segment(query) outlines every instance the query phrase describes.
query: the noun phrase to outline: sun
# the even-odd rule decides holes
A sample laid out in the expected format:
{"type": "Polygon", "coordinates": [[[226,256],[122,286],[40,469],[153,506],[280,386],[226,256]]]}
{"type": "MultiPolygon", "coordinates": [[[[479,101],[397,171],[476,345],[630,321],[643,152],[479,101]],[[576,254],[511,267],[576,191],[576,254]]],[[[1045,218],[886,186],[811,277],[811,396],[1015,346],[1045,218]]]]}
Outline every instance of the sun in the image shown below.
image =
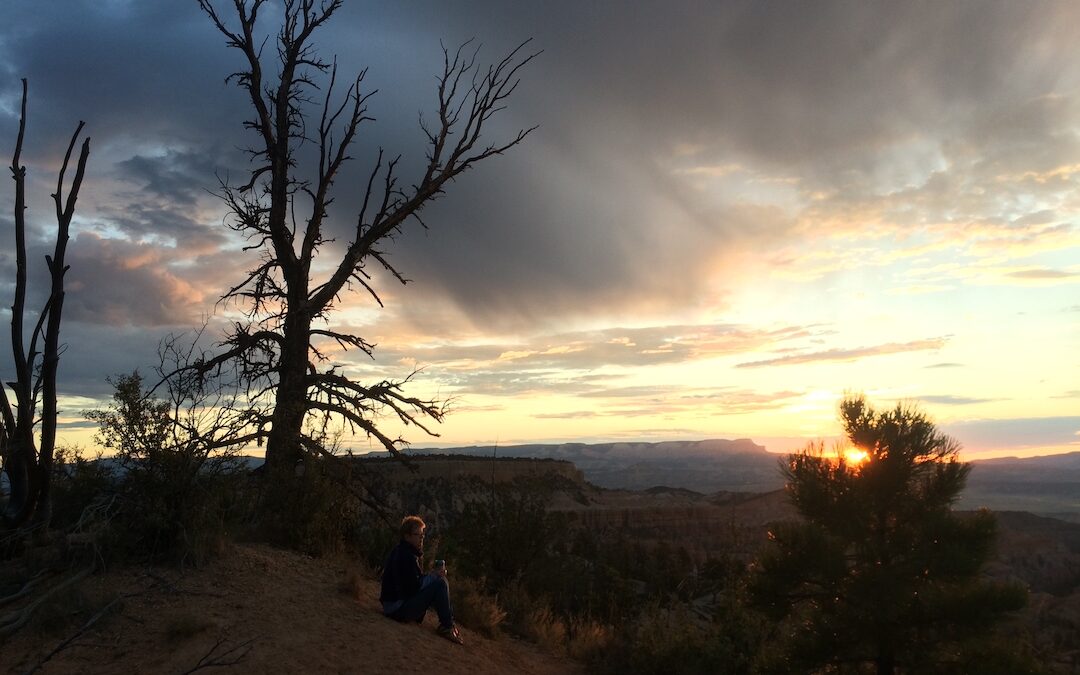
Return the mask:
{"type": "Polygon", "coordinates": [[[849,465],[859,465],[866,461],[868,457],[868,453],[861,449],[854,447],[848,447],[842,451],[841,455],[846,463],[849,465]]]}

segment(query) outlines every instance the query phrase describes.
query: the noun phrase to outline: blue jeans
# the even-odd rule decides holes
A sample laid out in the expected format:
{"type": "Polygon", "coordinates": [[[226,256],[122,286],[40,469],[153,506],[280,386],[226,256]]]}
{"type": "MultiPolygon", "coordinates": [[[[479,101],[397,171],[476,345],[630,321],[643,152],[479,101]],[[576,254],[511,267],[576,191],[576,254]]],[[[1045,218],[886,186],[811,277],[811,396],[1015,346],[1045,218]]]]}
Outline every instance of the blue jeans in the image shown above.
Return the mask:
{"type": "Polygon", "coordinates": [[[390,618],[403,622],[414,621],[418,623],[422,622],[428,608],[434,605],[439,618],[440,626],[447,628],[454,626],[452,610],[449,598],[449,588],[446,579],[434,574],[428,574],[423,577],[419,591],[406,600],[389,603],[384,603],[384,614],[390,618]]]}

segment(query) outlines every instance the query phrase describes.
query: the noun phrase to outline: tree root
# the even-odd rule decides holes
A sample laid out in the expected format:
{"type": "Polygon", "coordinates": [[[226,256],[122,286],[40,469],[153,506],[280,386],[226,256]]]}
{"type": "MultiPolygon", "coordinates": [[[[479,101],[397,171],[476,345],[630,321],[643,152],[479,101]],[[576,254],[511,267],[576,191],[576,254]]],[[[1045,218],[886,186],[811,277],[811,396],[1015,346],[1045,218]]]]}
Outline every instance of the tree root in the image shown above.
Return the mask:
{"type": "Polygon", "coordinates": [[[34,587],[43,581],[49,571],[42,569],[35,576],[30,579],[16,592],[10,595],[4,597],[0,597],[0,607],[6,605],[30,594],[34,587]]]}
{"type": "Polygon", "coordinates": [[[20,609],[12,611],[0,617],[0,637],[6,637],[15,633],[27,623],[35,611],[49,599],[90,575],[93,570],[92,566],[82,569],[70,575],[30,603],[20,609]]]}

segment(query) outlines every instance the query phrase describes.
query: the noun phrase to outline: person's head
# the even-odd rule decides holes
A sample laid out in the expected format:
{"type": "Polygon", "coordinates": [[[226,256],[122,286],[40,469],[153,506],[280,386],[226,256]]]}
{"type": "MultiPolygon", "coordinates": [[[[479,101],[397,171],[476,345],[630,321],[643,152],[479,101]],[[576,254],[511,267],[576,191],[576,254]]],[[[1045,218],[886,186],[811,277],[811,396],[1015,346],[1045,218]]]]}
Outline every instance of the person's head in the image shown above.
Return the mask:
{"type": "Polygon", "coordinates": [[[426,526],[422,518],[416,515],[410,515],[402,519],[399,531],[401,538],[407,541],[417,549],[422,551],[426,526]]]}

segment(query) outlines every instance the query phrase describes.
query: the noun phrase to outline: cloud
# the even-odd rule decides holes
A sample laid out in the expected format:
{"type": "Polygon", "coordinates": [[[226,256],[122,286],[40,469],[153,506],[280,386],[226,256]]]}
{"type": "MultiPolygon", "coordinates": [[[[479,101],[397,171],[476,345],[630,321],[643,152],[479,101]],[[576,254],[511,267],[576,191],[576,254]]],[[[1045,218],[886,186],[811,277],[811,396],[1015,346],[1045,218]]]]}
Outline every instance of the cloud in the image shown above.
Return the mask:
{"type": "Polygon", "coordinates": [[[1005,276],[1021,279],[1045,280],[1074,279],[1080,277],[1080,274],[1050,269],[1030,269],[1010,272],[1005,276]]]}
{"type": "Polygon", "coordinates": [[[531,416],[538,419],[576,419],[589,418],[597,416],[596,411],[568,411],[570,412],[558,413],[535,414],[531,416]]]}
{"type": "Polygon", "coordinates": [[[71,322],[117,326],[190,326],[198,324],[199,316],[216,298],[206,290],[170,270],[169,249],[147,244],[135,244],[125,240],[107,239],[85,232],[70,243],[68,260],[71,267],[67,276],[64,318],[71,322]]]}
{"type": "Polygon", "coordinates": [[[735,367],[742,368],[751,368],[780,365],[790,365],[808,363],[834,361],[852,361],[873,356],[941,349],[947,342],[947,338],[942,337],[901,343],[892,343],[867,347],[848,349],[835,349],[797,354],[769,359],[740,363],[735,367]]]}
{"type": "Polygon", "coordinates": [[[958,396],[952,395],[925,395],[917,397],[919,401],[936,404],[947,405],[967,405],[990,402],[996,399],[958,396]]]}
{"type": "MultiPolygon", "coordinates": [[[[660,318],[672,309],[715,301],[716,287],[735,286],[761,272],[762,252],[790,250],[803,265],[807,235],[843,229],[901,236],[913,226],[930,228],[941,241],[972,241],[966,228],[993,219],[1021,232],[1050,227],[1078,176],[1066,170],[1077,144],[1070,131],[1074,101],[1053,88],[1075,70],[1069,26],[1079,11],[1067,1],[1028,7],[1007,2],[922,9],[826,3],[811,8],[692,2],[677,7],[570,4],[553,13],[544,8],[482,1],[461,9],[425,1],[396,8],[347,5],[319,39],[321,54],[337,53],[344,73],[370,65],[366,86],[381,89],[370,105],[378,123],[366,125],[329,214],[338,252],[355,218],[367,162],[378,145],[403,154],[402,181],[408,183],[424,161],[415,111],[432,107],[431,74],[440,66],[439,39],[452,45],[475,34],[485,41],[483,58],[495,58],[530,35],[546,53],[527,68],[511,105],[489,128],[494,139],[540,123],[525,144],[465,175],[424,212],[432,230],[406,230],[389,254],[433,301],[452,301],[478,328],[534,331],[558,317],[625,316],[660,318]]],[[[236,148],[258,140],[240,126],[250,114],[242,92],[222,80],[242,62],[194,5],[80,2],[52,10],[8,3],[0,50],[13,71],[32,78],[36,128],[66,128],[73,111],[88,120],[95,147],[91,181],[118,180],[135,186],[87,217],[110,222],[135,239],[160,236],[203,251],[224,246],[218,218],[192,217],[203,188],[216,186],[216,173],[244,176],[250,165],[236,148]]],[[[809,273],[820,275],[853,260],[847,255],[809,273]]],[[[971,245],[1020,246],[1008,238],[971,245]]],[[[0,133],[11,131],[11,117],[0,116],[0,133]]]]}
{"type": "Polygon", "coordinates": [[[944,431],[960,440],[968,450],[1032,447],[1075,444],[1080,430],[1080,416],[1058,416],[1051,417],[1016,418],[1008,419],[980,419],[954,422],[941,425],[944,431]]]}
{"type": "Polygon", "coordinates": [[[586,370],[606,365],[625,366],[643,366],[676,363],[732,355],[813,335],[824,330],[821,326],[785,326],[771,329],[727,324],[678,324],[633,328],[611,327],[588,331],[535,336],[504,344],[447,344],[424,348],[409,348],[391,345],[380,353],[388,359],[411,357],[422,363],[462,363],[462,368],[467,369],[477,362],[497,363],[503,366],[511,364],[518,369],[586,370]]]}
{"type": "MultiPolygon", "coordinates": [[[[373,123],[365,125],[329,211],[327,255],[312,271],[316,279],[349,239],[375,148],[402,155],[400,183],[410,185],[425,162],[416,112],[431,110],[441,37],[451,46],[475,35],[485,43],[482,59],[497,58],[529,35],[545,54],[527,67],[510,106],[489,126],[491,140],[540,124],[524,144],[464,175],[423,213],[432,229],[408,228],[387,249],[413,283],[404,289],[380,277],[378,287],[393,308],[378,319],[366,318],[361,295],[342,300],[351,326],[378,339],[377,361],[332,351],[332,357],[360,373],[384,376],[430,364],[422,379],[454,392],[518,396],[564,393],[596,404],[596,414],[639,414],[658,409],[764,410],[795,400],[799,392],[750,388],[685,391],[677,381],[644,388],[624,372],[729,358],[741,368],[855,360],[876,355],[941,349],[947,338],[890,343],[891,337],[867,337],[868,347],[832,348],[838,329],[801,313],[786,326],[755,325],[743,317],[708,324],[708,318],[774,315],[853,283],[871,301],[885,297],[903,322],[945,294],[978,313],[1002,283],[1058,293],[1075,279],[1080,230],[1071,220],[1080,206],[1079,59],[1074,32],[1080,7],[1070,2],[907,5],[824,1],[810,6],[753,2],[601,3],[455,3],[422,0],[410,3],[347,3],[319,40],[320,55],[337,54],[345,76],[367,66],[373,123]],[[752,306],[758,290],[790,293],[781,303],[752,306]]],[[[99,378],[150,358],[160,333],[196,323],[251,265],[211,194],[219,175],[242,180],[251,168],[243,148],[258,140],[242,127],[251,105],[224,77],[244,64],[193,4],[77,1],[60,4],[8,2],[0,13],[0,138],[13,138],[18,76],[31,78],[31,125],[26,158],[31,174],[34,261],[48,248],[51,183],[75,119],[87,120],[93,151],[72,240],[67,336],[74,357],[63,363],[79,391],[100,392],[99,378]]],[[[10,246],[0,246],[0,292],[10,296],[10,246]]],[[[976,359],[927,366],[980,368],[976,359]]],[[[941,395],[943,405],[968,400],[962,393],[941,395]]],[[[0,195],[0,213],[11,213],[7,193],[0,195]]]]}
{"type": "Polygon", "coordinates": [[[195,205],[204,194],[200,186],[209,183],[214,176],[222,171],[208,151],[181,151],[169,148],[157,156],[137,154],[114,165],[121,178],[141,184],[144,195],[148,194],[165,200],[171,204],[177,204],[189,207],[195,205]]]}

